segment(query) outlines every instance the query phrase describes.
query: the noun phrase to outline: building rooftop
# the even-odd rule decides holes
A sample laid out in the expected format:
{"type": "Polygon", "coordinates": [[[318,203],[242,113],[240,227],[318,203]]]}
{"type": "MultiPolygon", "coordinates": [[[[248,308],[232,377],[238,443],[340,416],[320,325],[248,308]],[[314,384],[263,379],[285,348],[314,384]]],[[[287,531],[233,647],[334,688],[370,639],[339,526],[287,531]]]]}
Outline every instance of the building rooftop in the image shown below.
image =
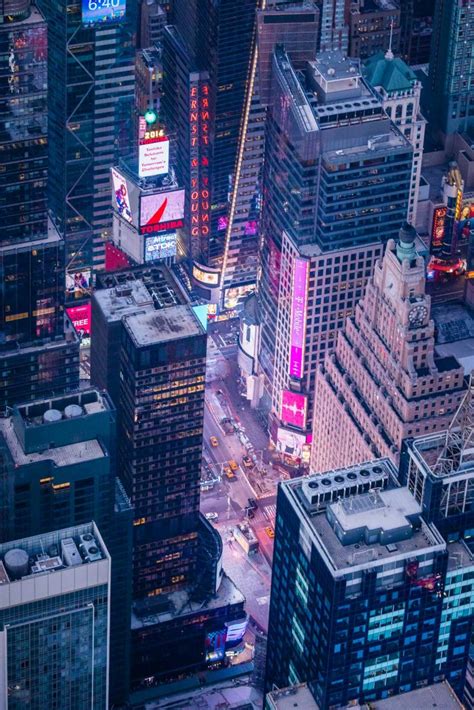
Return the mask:
{"type": "Polygon", "coordinates": [[[298,710],[319,710],[320,706],[317,703],[311,691],[305,682],[304,683],[276,690],[267,694],[266,699],[269,708],[276,710],[292,710],[295,708],[298,710]]]}
{"type": "Polygon", "coordinates": [[[383,468],[389,464],[384,460],[375,462],[380,472],[374,472],[372,463],[320,475],[286,481],[281,484],[313,538],[316,545],[335,576],[342,576],[348,572],[380,565],[388,558],[394,559],[445,550],[446,546],[443,539],[434,526],[425,524],[421,519],[421,509],[407,489],[397,487],[386,477],[383,468]],[[303,486],[308,486],[311,479],[320,484],[329,476],[348,479],[350,474],[354,476],[351,488],[341,480],[340,487],[346,486],[346,494],[336,491],[326,507],[308,505],[307,495],[303,491],[303,486]],[[366,471],[366,487],[373,476],[373,487],[370,491],[348,495],[352,491],[360,490],[358,480],[362,471],[366,471]]]}
{"type": "Polygon", "coordinates": [[[165,342],[203,334],[204,330],[189,305],[177,305],[162,309],[161,311],[149,310],[129,315],[124,318],[124,325],[128,333],[138,347],[144,347],[165,342]]]}
{"type": "Polygon", "coordinates": [[[157,310],[180,304],[184,304],[188,301],[177,280],[167,267],[162,265],[144,266],[143,265],[110,273],[99,274],[97,280],[97,287],[94,293],[94,298],[108,321],[120,321],[124,316],[134,313],[139,309],[153,308],[157,310]]]}
{"type": "Polygon", "coordinates": [[[183,617],[192,615],[199,611],[203,611],[215,609],[228,605],[242,604],[246,601],[244,596],[229,577],[224,572],[217,594],[205,602],[192,600],[188,590],[180,590],[154,599],[135,602],[132,608],[131,626],[132,630],[167,622],[178,617],[183,617]],[[157,602],[160,602],[161,606],[157,608],[157,602]]]}
{"type": "Polygon", "coordinates": [[[110,557],[97,526],[92,522],[87,524],[0,544],[0,609],[7,608],[78,590],[87,586],[94,586],[108,583],[110,557]]]}
{"type": "Polygon", "coordinates": [[[12,418],[0,418],[0,433],[4,438],[9,450],[15,465],[20,466],[42,461],[52,461],[57,467],[67,466],[97,459],[103,458],[107,455],[104,451],[99,441],[95,439],[73,443],[63,446],[54,447],[38,452],[25,454],[23,447],[16,435],[12,418]]]}
{"type": "MultiPolygon", "coordinates": [[[[375,700],[370,702],[370,708],[373,710],[428,710],[431,708],[437,708],[437,710],[460,710],[464,707],[457,697],[449,684],[445,681],[404,693],[382,700],[375,700]]],[[[364,710],[369,707],[368,705],[356,706],[352,710],[364,710]]]]}
{"type": "Polygon", "coordinates": [[[391,57],[381,52],[372,56],[365,62],[363,71],[364,77],[373,88],[382,87],[387,94],[395,92],[402,92],[409,91],[413,88],[413,84],[417,81],[417,77],[410,67],[401,59],[397,57],[391,57]]]}

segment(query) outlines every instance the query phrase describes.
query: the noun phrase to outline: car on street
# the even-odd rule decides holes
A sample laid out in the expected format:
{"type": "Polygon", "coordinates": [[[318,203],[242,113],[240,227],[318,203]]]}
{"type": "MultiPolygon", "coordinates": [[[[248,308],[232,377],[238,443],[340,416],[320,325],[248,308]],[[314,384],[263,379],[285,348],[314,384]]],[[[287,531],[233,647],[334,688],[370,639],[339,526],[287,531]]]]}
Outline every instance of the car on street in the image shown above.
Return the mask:
{"type": "Polygon", "coordinates": [[[229,467],[230,467],[233,472],[234,470],[234,472],[238,470],[238,465],[236,461],[234,460],[230,460],[229,463],[229,467]]]}
{"type": "Polygon", "coordinates": [[[254,518],[255,515],[253,509],[248,507],[245,508],[245,513],[247,518],[250,519],[254,518]]]}
{"type": "Polygon", "coordinates": [[[256,510],[258,507],[258,505],[255,499],[253,498],[249,498],[248,501],[248,507],[253,508],[251,509],[256,510]]]}
{"type": "Polygon", "coordinates": [[[272,527],[265,527],[265,531],[267,535],[270,539],[274,539],[275,535],[274,531],[272,527]]]}
{"type": "Polygon", "coordinates": [[[208,512],[206,513],[205,514],[205,518],[209,521],[218,521],[219,515],[217,512],[208,512]]]}
{"type": "Polygon", "coordinates": [[[219,446],[219,442],[216,436],[211,436],[210,439],[211,446],[214,447],[214,448],[219,446]]]}
{"type": "Polygon", "coordinates": [[[243,456],[242,460],[244,467],[249,468],[253,468],[254,464],[250,456],[246,455],[244,456],[243,456]]]}
{"type": "Polygon", "coordinates": [[[225,475],[228,480],[232,481],[237,479],[236,475],[235,474],[232,470],[228,469],[225,471],[225,475]]]}

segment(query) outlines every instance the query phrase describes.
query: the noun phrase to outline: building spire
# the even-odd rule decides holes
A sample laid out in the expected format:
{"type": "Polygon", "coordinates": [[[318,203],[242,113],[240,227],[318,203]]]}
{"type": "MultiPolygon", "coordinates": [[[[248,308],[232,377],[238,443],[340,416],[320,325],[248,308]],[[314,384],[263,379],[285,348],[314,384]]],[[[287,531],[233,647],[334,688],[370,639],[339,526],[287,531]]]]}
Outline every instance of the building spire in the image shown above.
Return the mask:
{"type": "Polygon", "coordinates": [[[393,31],[393,17],[390,24],[390,29],[389,46],[387,52],[385,53],[385,57],[387,60],[391,60],[395,57],[394,56],[392,49],[393,31]]]}

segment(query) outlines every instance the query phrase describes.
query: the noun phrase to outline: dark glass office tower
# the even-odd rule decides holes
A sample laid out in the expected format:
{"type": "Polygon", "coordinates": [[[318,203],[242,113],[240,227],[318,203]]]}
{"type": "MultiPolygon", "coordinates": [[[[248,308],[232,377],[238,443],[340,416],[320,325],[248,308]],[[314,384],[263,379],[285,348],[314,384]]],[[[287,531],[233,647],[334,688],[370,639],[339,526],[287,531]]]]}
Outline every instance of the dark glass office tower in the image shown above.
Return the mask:
{"type": "Polygon", "coordinates": [[[420,505],[407,488],[399,488],[395,482],[396,470],[388,459],[380,459],[369,463],[320,475],[297,479],[279,484],[267,654],[266,688],[281,687],[309,681],[319,708],[345,707],[358,701],[361,705],[447,679],[461,698],[473,623],[472,602],[474,598],[473,555],[464,541],[445,542],[436,525],[426,521],[420,505]]]}
{"type": "Polygon", "coordinates": [[[47,109],[46,102],[47,80],[47,24],[40,12],[28,2],[0,5],[0,211],[2,218],[2,228],[0,236],[0,245],[13,241],[26,241],[43,237],[47,228],[46,194],[47,184],[47,109]]]}
{"type": "Polygon", "coordinates": [[[126,130],[130,118],[134,92],[134,50],[137,3],[121,0],[114,5],[108,4],[101,12],[93,9],[94,4],[79,0],[62,0],[58,3],[47,0],[39,0],[39,5],[48,23],[48,61],[49,81],[48,104],[48,130],[50,171],[48,196],[50,215],[66,244],[66,272],[72,276],[77,272],[90,279],[92,269],[104,264],[104,241],[110,234],[112,219],[110,195],[110,168],[118,162],[121,141],[125,140],[129,150],[134,150],[136,142],[130,139],[131,130],[126,130]]]}
{"type": "Polygon", "coordinates": [[[401,31],[400,40],[400,52],[405,61],[410,65],[429,63],[433,25],[433,19],[435,4],[432,0],[401,0],[400,5],[400,27],[401,31]]]}
{"type": "Polygon", "coordinates": [[[471,88],[474,78],[474,9],[468,0],[438,0],[435,10],[429,72],[429,90],[427,104],[427,111],[430,122],[445,137],[457,131],[461,132],[469,130],[474,124],[474,93],[471,88]]]}
{"type": "Polygon", "coordinates": [[[133,268],[112,274],[101,273],[93,299],[92,314],[93,344],[91,352],[91,380],[97,385],[108,388],[118,403],[120,476],[134,507],[133,547],[132,674],[134,688],[146,686],[153,677],[159,682],[224,661],[224,649],[242,637],[245,630],[244,598],[222,570],[222,542],[218,533],[199,512],[199,500],[203,428],[206,334],[169,269],[163,265],[133,268]]]}

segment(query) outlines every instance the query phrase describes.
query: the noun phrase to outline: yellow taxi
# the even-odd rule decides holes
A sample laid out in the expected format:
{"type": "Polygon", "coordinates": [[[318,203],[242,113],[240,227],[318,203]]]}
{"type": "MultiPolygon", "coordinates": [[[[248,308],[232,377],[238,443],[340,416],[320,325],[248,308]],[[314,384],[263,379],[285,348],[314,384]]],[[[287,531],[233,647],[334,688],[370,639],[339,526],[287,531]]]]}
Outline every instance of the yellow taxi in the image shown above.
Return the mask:
{"type": "Polygon", "coordinates": [[[219,445],[219,444],[218,440],[216,436],[211,436],[210,438],[210,442],[212,447],[218,447],[219,445]]]}
{"type": "Polygon", "coordinates": [[[266,526],[265,531],[267,535],[270,539],[274,539],[275,535],[274,531],[272,527],[267,527],[266,526]]]}

